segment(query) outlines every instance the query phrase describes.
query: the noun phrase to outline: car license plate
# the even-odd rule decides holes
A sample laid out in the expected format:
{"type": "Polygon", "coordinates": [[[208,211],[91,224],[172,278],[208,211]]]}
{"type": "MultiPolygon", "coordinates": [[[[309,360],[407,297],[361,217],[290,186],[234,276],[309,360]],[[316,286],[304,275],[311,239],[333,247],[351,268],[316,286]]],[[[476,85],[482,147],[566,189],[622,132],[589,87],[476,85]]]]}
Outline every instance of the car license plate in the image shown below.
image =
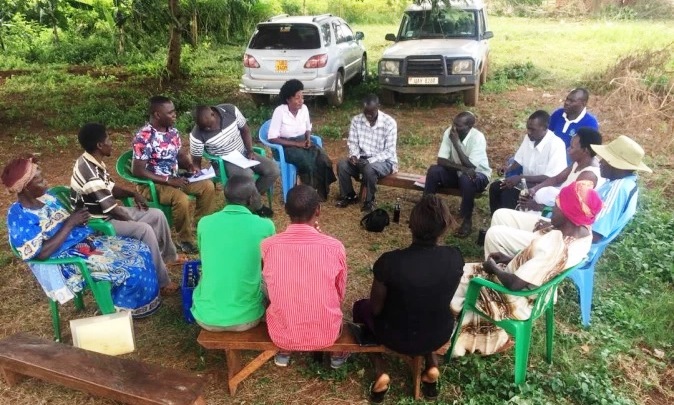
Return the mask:
{"type": "Polygon", "coordinates": [[[434,85],[438,84],[438,78],[436,77],[412,77],[408,78],[408,84],[415,85],[434,85]]]}
{"type": "Polygon", "coordinates": [[[275,68],[276,72],[287,72],[288,70],[288,61],[286,60],[276,60],[275,63],[275,68]]]}

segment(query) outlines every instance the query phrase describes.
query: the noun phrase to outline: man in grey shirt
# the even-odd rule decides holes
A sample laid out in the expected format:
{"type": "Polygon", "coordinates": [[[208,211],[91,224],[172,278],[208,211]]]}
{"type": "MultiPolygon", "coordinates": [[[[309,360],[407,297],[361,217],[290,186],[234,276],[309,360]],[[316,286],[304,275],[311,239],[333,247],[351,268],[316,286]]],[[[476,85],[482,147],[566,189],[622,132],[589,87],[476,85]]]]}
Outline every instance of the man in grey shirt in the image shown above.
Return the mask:
{"type": "MultiPolygon", "coordinates": [[[[255,173],[259,176],[255,183],[259,194],[264,195],[279,176],[280,172],[277,164],[272,160],[254,153],[250,131],[246,120],[237,107],[231,104],[222,104],[215,106],[209,106],[201,105],[196,108],[195,117],[196,124],[190,134],[190,153],[195,166],[200,167],[204,149],[209,155],[224,156],[236,150],[247,158],[261,163],[247,169],[238,166],[225,160],[225,166],[228,177],[239,176],[253,178],[255,173]]],[[[271,209],[260,202],[260,207],[254,207],[256,213],[261,216],[270,217],[274,214],[271,209]]]]}

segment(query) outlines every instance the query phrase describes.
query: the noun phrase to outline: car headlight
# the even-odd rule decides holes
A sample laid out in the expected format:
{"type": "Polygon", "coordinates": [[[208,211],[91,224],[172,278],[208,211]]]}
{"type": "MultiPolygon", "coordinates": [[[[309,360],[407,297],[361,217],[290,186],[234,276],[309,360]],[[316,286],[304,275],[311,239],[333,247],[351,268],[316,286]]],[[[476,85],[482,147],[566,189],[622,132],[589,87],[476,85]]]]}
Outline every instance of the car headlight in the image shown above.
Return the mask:
{"type": "Polygon", "coordinates": [[[379,75],[399,75],[400,71],[400,62],[392,60],[382,60],[379,65],[379,75]]]}
{"type": "Polygon", "coordinates": [[[462,59],[453,61],[451,74],[460,75],[473,74],[473,60],[469,59],[462,59]]]}

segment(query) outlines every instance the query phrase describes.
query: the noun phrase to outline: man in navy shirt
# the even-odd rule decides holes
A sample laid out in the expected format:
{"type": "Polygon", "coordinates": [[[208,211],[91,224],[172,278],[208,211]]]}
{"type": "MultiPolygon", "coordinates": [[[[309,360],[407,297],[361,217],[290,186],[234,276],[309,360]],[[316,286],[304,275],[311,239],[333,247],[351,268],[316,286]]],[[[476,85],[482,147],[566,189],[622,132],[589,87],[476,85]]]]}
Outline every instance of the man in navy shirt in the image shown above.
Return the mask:
{"type": "Polygon", "coordinates": [[[587,90],[583,88],[578,88],[571,91],[566,97],[563,108],[558,109],[552,113],[549,123],[549,129],[556,135],[564,141],[567,149],[569,148],[572,138],[579,127],[589,127],[598,130],[598,123],[595,117],[587,111],[586,105],[589,99],[589,94],[587,90]]]}

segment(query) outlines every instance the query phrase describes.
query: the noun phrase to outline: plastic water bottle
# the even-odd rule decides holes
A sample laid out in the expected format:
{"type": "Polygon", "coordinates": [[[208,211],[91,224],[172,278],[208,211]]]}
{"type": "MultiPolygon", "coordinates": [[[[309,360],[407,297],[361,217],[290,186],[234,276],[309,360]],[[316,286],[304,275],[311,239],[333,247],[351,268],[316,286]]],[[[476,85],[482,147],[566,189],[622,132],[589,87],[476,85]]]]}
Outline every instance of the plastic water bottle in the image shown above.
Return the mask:
{"type": "Polygon", "coordinates": [[[393,222],[395,223],[399,223],[400,219],[401,207],[400,202],[400,198],[397,198],[394,206],[393,215],[393,222]]]}

